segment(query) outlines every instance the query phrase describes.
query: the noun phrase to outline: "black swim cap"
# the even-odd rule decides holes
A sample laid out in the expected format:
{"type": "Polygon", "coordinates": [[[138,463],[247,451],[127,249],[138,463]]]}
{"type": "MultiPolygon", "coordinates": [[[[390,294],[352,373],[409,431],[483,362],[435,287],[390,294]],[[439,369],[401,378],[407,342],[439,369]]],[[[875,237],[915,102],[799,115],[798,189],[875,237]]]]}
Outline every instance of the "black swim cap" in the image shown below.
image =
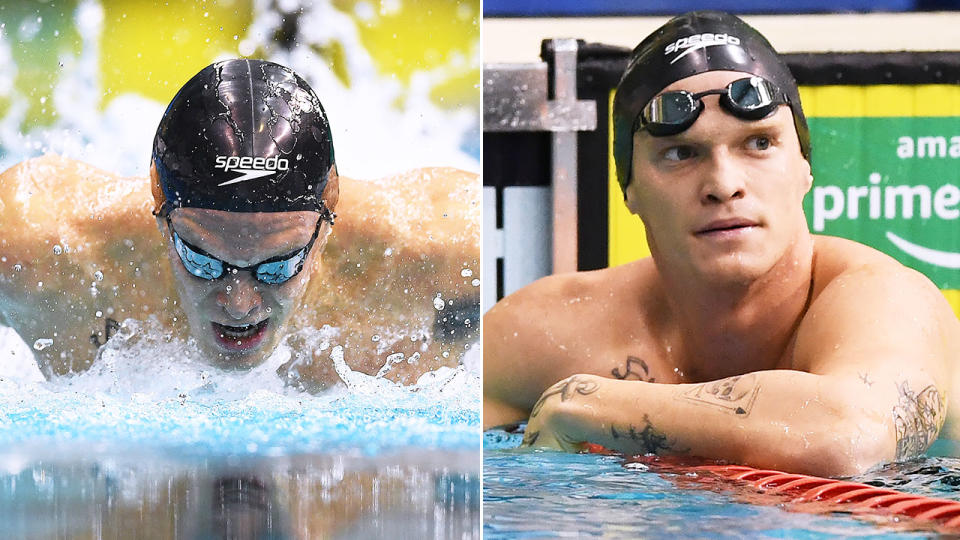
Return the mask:
{"type": "Polygon", "coordinates": [[[153,147],[155,214],[164,215],[175,208],[188,207],[242,212],[317,211],[328,215],[322,196],[331,174],[335,174],[334,150],[328,121],[319,99],[306,82],[289,68],[262,60],[235,59],[208,65],[185,84],[170,103],[157,129],[153,147]]]}
{"type": "Polygon", "coordinates": [[[743,72],[762,77],[776,84],[787,97],[804,158],[810,159],[809,131],[802,109],[797,84],[790,71],[767,40],[761,34],[737,17],[726,13],[711,11],[700,11],[683,14],[670,20],[641,42],[633,51],[615,94],[612,113],[614,134],[613,152],[619,184],[625,192],[631,176],[634,121],[645,105],[663,89],[678,80],[704,72],[725,70],[743,72]]]}

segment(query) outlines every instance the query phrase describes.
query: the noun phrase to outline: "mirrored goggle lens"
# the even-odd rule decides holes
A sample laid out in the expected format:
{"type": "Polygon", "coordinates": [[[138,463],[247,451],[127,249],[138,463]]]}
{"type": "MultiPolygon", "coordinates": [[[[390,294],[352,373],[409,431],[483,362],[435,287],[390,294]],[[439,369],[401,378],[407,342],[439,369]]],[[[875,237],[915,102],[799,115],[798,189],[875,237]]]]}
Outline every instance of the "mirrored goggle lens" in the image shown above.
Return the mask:
{"type": "Polygon", "coordinates": [[[257,266],[256,271],[256,278],[260,281],[267,284],[281,284],[287,281],[299,273],[303,266],[303,263],[307,249],[303,249],[289,259],[264,263],[257,266]]]}
{"type": "Polygon", "coordinates": [[[642,112],[644,121],[648,124],[682,125],[690,120],[697,110],[696,104],[693,98],[689,93],[682,91],[663,93],[652,99],[642,112]]]}
{"type": "Polygon", "coordinates": [[[191,274],[204,279],[211,280],[219,278],[223,274],[224,268],[222,262],[216,259],[197,252],[185,245],[176,232],[173,232],[173,237],[175,248],[181,259],[184,266],[191,274]]]}
{"type": "Polygon", "coordinates": [[[759,77],[751,77],[732,82],[728,87],[727,97],[729,98],[730,104],[744,112],[763,111],[768,112],[779,103],[777,88],[771,82],[759,77]]]}

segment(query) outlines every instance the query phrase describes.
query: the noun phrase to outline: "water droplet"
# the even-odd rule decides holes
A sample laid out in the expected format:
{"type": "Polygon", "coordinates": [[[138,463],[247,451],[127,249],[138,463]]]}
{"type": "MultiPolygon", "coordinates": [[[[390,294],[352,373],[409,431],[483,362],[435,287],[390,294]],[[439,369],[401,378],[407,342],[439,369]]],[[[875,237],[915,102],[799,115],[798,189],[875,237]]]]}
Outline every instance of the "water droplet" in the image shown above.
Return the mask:
{"type": "Polygon", "coordinates": [[[229,285],[225,287],[226,292],[228,292],[228,293],[232,291],[232,286],[229,286],[229,285]]]}
{"type": "Polygon", "coordinates": [[[53,246],[53,251],[55,255],[59,255],[63,253],[63,248],[58,244],[53,246]]]}
{"type": "Polygon", "coordinates": [[[404,360],[405,355],[402,353],[396,353],[389,355],[386,359],[387,363],[398,363],[404,360]]]}
{"type": "Polygon", "coordinates": [[[102,281],[104,278],[104,274],[100,271],[99,270],[94,273],[94,276],[97,281],[102,281]]]}
{"type": "Polygon", "coordinates": [[[386,248],[384,252],[384,256],[391,256],[393,253],[393,249],[389,247],[387,248],[386,248]]]}
{"type": "Polygon", "coordinates": [[[268,313],[268,314],[272,312],[272,308],[271,307],[267,307],[266,309],[266,313],[268,313]]]}
{"type": "Polygon", "coordinates": [[[374,342],[379,342],[381,338],[379,335],[373,335],[371,339],[374,342]]]}
{"type": "Polygon", "coordinates": [[[95,315],[97,318],[101,318],[103,314],[102,311],[98,310],[99,311],[96,311],[95,315]]]}
{"type": "Polygon", "coordinates": [[[48,338],[41,338],[34,341],[33,347],[35,350],[40,351],[45,349],[53,344],[53,340],[48,338]]]}
{"type": "Polygon", "coordinates": [[[473,274],[472,270],[468,268],[464,268],[461,272],[461,276],[464,277],[471,277],[473,274]]]}
{"type": "Polygon", "coordinates": [[[14,268],[14,271],[19,272],[22,270],[22,265],[20,264],[15,264],[13,268],[14,268]]]}
{"type": "Polygon", "coordinates": [[[436,296],[438,297],[434,298],[433,303],[434,307],[439,311],[444,309],[444,301],[440,296],[436,296]]]}
{"type": "Polygon", "coordinates": [[[475,287],[480,286],[481,282],[480,279],[476,278],[470,283],[475,287]]]}

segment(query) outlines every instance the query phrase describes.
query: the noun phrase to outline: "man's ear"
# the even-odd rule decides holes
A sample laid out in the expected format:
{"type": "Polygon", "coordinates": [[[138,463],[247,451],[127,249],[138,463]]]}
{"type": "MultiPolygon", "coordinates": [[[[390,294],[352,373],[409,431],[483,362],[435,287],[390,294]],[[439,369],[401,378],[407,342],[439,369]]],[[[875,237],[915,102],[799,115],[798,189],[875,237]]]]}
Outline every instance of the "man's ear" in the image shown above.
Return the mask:
{"type": "Polygon", "coordinates": [[[151,184],[151,190],[154,201],[154,206],[152,212],[156,219],[158,228],[163,236],[165,220],[160,217],[159,214],[165,200],[160,181],[155,161],[152,158],[149,171],[149,180],[151,184]]]}
{"type": "Polygon", "coordinates": [[[807,194],[810,190],[814,181],[813,177],[810,163],[805,158],[803,161],[805,168],[803,172],[805,177],[805,183],[803,187],[803,195],[807,194]]]}
{"type": "Polygon", "coordinates": [[[328,180],[324,190],[321,196],[321,200],[325,201],[326,206],[331,212],[335,211],[339,198],[339,177],[337,172],[336,165],[333,165],[328,175],[328,180]]]}

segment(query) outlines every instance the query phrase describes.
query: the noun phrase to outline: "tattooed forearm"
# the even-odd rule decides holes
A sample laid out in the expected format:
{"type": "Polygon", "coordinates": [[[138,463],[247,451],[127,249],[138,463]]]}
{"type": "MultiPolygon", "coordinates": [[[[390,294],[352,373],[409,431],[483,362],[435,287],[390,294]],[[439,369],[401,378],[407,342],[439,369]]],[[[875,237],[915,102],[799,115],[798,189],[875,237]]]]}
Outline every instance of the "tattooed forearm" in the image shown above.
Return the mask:
{"type": "Polygon", "coordinates": [[[751,374],[726,378],[720,380],[696,385],[678,394],[678,399],[682,399],[695,404],[709,406],[731,414],[744,417],[749,415],[760,390],[759,379],[755,374],[751,374]]]}
{"type": "Polygon", "coordinates": [[[929,385],[918,393],[914,393],[905,381],[898,386],[899,400],[893,411],[897,442],[896,453],[896,460],[901,460],[917,456],[923,453],[936,439],[945,419],[945,399],[934,385],[929,385]]]}
{"type": "Polygon", "coordinates": [[[536,416],[540,411],[543,405],[548,398],[555,395],[560,395],[561,401],[567,401],[576,394],[584,395],[588,395],[596,392],[599,386],[595,381],[579,378],[575,375],[557,383],[544,392],[534,406],[531,412],[531,417],[536,416]]]}
{"type": "Polygon", "coordinates": [[[622,372],[618,366],[611,371],[612,376],[617,379],[624,380],[630,379],[632,375],[633,380],[639,380],[647,382],[655,382],[655,378],[650,377],[649,367],[643,359],[628,355],[625,368],[622,372]]]}
{"type": "Polygon", "coordinates": [[[653,427],[648,415],[644,414],[642,428],[638,430],[636,426],[632,425],[622,430],[618,430],[615,426],[611,425],[611,435],[613,439],[629,439],[638,445],[638,452],[648,454],[653,453],[655,454],[674,449],[674,443],[668,440],[667,435],[653,427]]]}

